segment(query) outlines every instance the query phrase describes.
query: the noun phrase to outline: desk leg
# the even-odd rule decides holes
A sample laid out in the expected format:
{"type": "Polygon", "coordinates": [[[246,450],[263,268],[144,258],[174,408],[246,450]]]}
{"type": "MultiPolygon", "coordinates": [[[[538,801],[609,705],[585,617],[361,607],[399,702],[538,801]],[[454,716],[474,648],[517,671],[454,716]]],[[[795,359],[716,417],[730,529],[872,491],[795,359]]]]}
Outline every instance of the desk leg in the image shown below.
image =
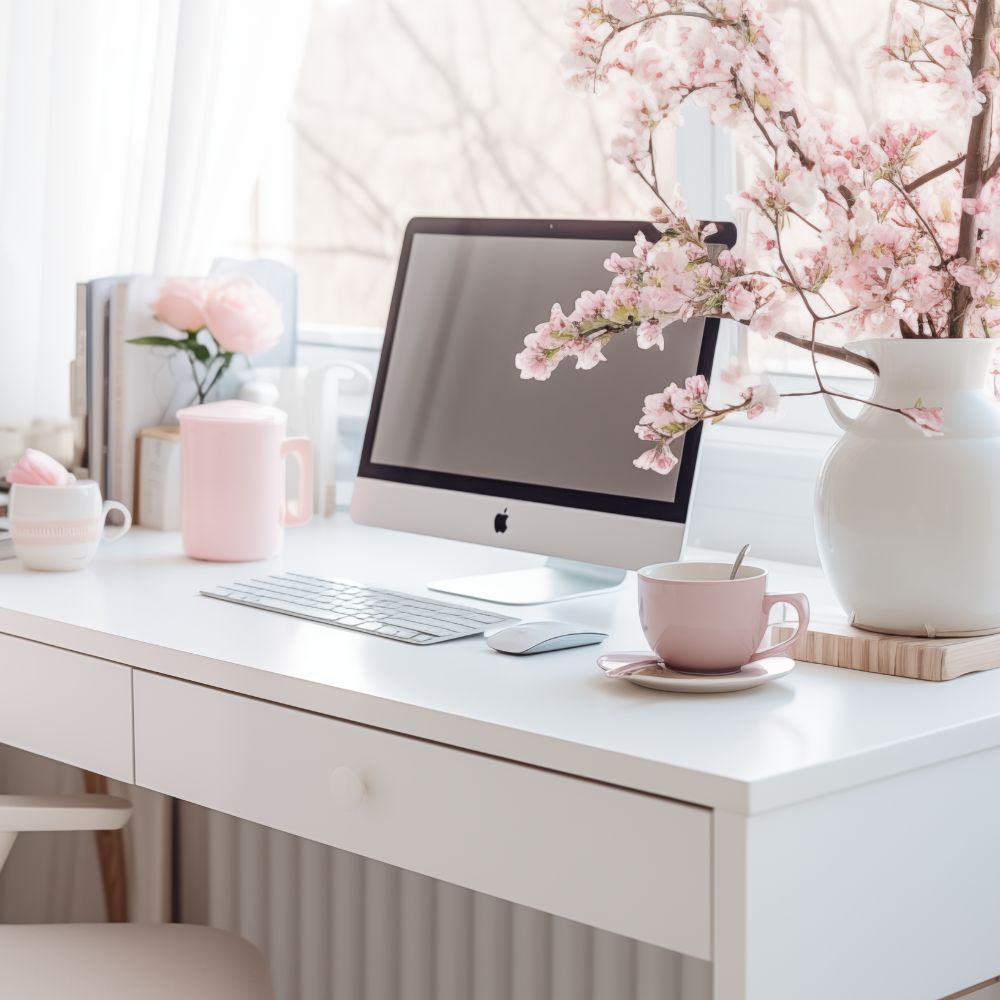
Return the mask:
{"type": "MultiPolygon", "coordinates": [[[[125,864],[123,835],[121,829],[95,832],[108,922],[128,922],[127,883],[125,864]]],[[[107,777],[85,770],[83,774],[85,791],[90,794],[108,794],[107,777]]]]}

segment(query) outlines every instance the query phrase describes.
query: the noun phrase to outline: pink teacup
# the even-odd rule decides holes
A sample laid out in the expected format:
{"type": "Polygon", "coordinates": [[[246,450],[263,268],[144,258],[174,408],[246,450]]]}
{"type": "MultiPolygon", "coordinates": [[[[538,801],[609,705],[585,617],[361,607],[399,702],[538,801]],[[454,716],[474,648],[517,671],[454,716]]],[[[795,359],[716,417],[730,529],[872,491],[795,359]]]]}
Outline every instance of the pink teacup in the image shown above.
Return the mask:
{"type": "Polygon", "coordinates": [[[767,594],[767,570],[747,565],[741,567],[735,580],[730,580],[731,565],[722,563],[676,562],[650,565],[639,570],[639,615],[644,634],[652,650],[671,669],[695,673],[723,673],[737,670],[752,661],[781,654],[791,646],[807,627],[809,619],[809,602],[803,593],[767,594]],[[767,629],[769,610],[781,602],[792,606],[798,614],[798,626],[792,637],[765,649],[758,649],[767,629]]]}

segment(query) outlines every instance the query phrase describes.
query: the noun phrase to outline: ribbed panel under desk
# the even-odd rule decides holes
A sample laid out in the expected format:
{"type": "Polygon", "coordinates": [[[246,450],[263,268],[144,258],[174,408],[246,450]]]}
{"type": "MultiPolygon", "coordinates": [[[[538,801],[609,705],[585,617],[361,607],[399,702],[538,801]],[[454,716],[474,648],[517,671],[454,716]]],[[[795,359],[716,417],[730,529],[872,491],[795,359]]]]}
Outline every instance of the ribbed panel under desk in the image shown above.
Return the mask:
{"type": "Polygon", "coordinates": [[[205,888],[207,900],[187,900],[189,908],[208,917],[211,924],[243,934],[262,949],[273,971],[278,1000],[711,1000],[710,964],[451,885],[211,811],[207,816],[207,844],[196,834],[182,844],[183,852],[207,850],[210,878],[205,888]]]}

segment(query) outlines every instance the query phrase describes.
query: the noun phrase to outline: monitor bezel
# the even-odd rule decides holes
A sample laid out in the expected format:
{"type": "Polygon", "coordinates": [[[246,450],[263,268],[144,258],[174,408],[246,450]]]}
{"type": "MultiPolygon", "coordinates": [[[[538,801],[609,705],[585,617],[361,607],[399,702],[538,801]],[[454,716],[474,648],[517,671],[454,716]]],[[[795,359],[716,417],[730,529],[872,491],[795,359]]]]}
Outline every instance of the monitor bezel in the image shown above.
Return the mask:
{"type": "MultiPolygon", "coordinates": [[[[677,474],[677,484],[673,500],[657,500],[472,476],[374,462],[371,458],[414,235],[431,234],[543,238],[628,242],[640,231],[654,243],[661,235],[651,223],[614,221],[421,217],[411,219],[405,230],[360,459],[358,477],[513,500],[684,524],[689,510],[702,429],[701,423],[686,433],[677,474]]],[[[705,317],[696,373],[710,380],[720,320],[705,317]]],[[[731,222],[715,222],[716,232],[706,241],[729,249],[734,245],[737,230],[731,222]]],[[[511,368],[513,374],[513,355],[520,345],[513,342],[511,368]]]]}

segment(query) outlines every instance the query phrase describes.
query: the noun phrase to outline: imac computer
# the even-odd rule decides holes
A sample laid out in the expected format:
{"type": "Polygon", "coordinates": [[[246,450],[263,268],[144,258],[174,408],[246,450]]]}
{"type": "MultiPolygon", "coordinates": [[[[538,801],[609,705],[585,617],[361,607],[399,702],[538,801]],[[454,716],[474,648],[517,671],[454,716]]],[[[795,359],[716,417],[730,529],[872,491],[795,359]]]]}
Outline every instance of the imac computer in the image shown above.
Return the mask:
{"type": "MultiPolygon", "coordinates": [[[[607,361],[584,373],[565,361],[546,382],[521,379],[513,361],[527,334],[548,317],[553,301],[570,309],[581,291],[607,288],[611,277],[602,264],[613,253],[630,255],[639,228],[653,241],[660,236],[653,227],[629,222],[418,218],[410,221],[405,234],[352,504],[352,518],[360,523],[538,553],[550,558],[539,568],[430,583],[432,589],[504,604],[542,603],[611,589],[621,583],[627,569],[680,557],[701,435],[697,426],[673,446],[681,461],[665,476],[633,467],[633,459],[648,446],[634,435],[644,397],[697,372],[710,376],[718,321],[699,318],[667,327],[665,351],[639,349],[633,336],[621,334],[605,347],[607,361]]],[[[720,223],[716,237],[720,247],[733,243],[734,227],[720,223]]]]}

